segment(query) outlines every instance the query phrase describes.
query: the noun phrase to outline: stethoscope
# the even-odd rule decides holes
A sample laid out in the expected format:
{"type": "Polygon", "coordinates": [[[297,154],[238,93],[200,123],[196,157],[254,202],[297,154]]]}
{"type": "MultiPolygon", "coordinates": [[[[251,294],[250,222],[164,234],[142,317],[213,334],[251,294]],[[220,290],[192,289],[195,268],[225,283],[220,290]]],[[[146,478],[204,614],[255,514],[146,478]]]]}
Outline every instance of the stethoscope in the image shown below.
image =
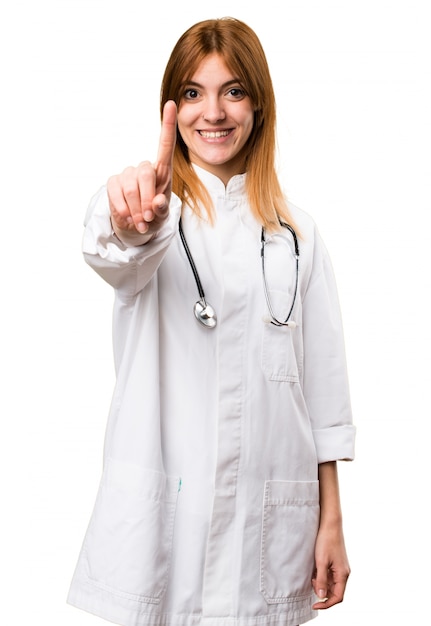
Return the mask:
{"type": "Polygon", "coordinates": [[[296,323],[290,319],[292,314],[296,299],[299,279],[299,246],[295,230],[288,224],[280,220],[279,221],[281,226],[287,229],[292,234],[295,250],[294,255],[296,268],[295,275],[295,284],[291,307],[288,312],[287,316],[284,320],[279,320],[274,314],[271,302],[266,278],[265,265],[265,246],[267,242],[265,235],[265,230],[262,226],[261,237],[261,251],[262,271],[264,290],[266,300],[270,318],[264,321],[268,321],[274,325],[282,327],[283,326],[287,326],[292,328],[296,327],[296,323]]]}
{"type": "MultiPolygon", "coordinates": [[[[266,277],[265,266],[265,247],[267,243],[265,228],[262,226],[261,235],[261,256],[263,283],[265,296],[269,313],[269,317],[265,320],[274,325],[280,327],[285,326],[293,328],[297,325],[291,318],[296,299],[298,286],[299,274],[299,247],[297,237],[293,228],[288,224],[280,220],[280,225],[288,230],[292,234],[295,252],[296,269],[295,286],[291,305],[287,315],[284,321],[279,319],[275,316],[270,298],[266,277]]],[[[208,328],[214,328],[217,323],[217,317],[214,308],[207,302],[199,275],[183,231],[181,217],[179,223],[179,231],[181,240],[194,276],[199,295],[199,299],[195,304],[193,309],[195,317],[202,325],[208,328]]]]}

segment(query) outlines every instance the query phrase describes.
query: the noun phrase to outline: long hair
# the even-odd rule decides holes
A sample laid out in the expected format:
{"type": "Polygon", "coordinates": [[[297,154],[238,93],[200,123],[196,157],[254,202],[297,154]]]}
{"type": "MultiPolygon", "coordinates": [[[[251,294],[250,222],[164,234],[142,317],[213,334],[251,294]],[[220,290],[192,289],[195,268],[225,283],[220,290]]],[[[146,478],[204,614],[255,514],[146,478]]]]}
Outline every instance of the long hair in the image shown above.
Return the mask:
{"type": "MultiPolygon", "coordinates": [[[[293,225],[275,168],[276,128],[276,107],[273,86],[265,54],[259,39],[252,29],[240,20],[227,17],[202,21],[192,26],[180,37],[173,50],[167,64],[162,81],[160,103],[162,112],[165,101],[174,100],[179,106],[184,83],[191,79],[203,59],[213,53],[220,54],[230,71],[239,79],[255,110],[253,128],[246,145],[246,191],[251,210],[260,223],[270,230],[277,229],[281,219],[293,225]]],[[[173,191],[183,202],[187,202],[198,215],[202,217],[199,205],[205,206],[209,220],[213,220],[213,207],[208,193],[193,169],[188,154],[188,150],[178,130],[174,156],[173,191]]]]}

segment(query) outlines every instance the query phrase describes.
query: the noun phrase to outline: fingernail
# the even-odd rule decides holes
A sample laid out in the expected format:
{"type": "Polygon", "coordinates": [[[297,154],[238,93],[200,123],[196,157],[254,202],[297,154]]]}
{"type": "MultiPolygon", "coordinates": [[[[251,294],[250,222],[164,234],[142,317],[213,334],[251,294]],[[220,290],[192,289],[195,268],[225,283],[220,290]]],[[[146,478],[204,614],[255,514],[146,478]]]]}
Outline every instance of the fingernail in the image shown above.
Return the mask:
{"type": "Polygon", "coordinates": [[[142,222],[137,224],[137,229],[141,234],[145,234],[146,233],[148,229],[148,225],[142,222]]]}
{"type": "Polygon", "coordinates": [[[144,219],[148,222],[153,220],[154,219],[154,215],[152,210],[146,210],[143,215],[144,219]]]}
{"type": "Polygon", "coordinates": [[[318,596],[321,600],[325,600],[327,599],[325,590],[321,589],[319,589],[318,592],[318,596]]]}

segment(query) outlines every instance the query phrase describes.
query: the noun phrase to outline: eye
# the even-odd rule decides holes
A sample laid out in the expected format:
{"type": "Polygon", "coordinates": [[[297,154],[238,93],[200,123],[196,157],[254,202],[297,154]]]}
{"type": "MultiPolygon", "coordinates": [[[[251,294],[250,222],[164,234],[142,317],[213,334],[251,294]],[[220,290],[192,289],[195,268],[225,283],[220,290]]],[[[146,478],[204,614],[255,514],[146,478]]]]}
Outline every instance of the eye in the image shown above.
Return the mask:
{"type": "Polygon", "coordinates": [[[184,91],[184,98],[188,100],[192,100],[198,98],[199,94],[199,92],[194,88],[189,88],[184,91]]]}
{"type": "Polygon", "coordinates": [[[228,96],[234,99],[241,99],[245,97],[246,97],[246,92],[240,87],[231,87],[227,93],[228,96]]]}

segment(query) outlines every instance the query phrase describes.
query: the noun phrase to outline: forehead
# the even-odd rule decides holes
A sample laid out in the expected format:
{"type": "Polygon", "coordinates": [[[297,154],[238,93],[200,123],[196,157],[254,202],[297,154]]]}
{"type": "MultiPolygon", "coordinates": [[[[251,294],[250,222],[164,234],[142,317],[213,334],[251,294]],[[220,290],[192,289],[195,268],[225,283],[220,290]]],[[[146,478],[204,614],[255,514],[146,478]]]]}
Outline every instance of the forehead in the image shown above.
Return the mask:
{"type": "Polygon", "coordinates": [[[213,53],[203,58],[189,80],[198,84],[203,85],[223,84],[237,79],[227,65],[223,57],[217,53],[213,53]]]}

